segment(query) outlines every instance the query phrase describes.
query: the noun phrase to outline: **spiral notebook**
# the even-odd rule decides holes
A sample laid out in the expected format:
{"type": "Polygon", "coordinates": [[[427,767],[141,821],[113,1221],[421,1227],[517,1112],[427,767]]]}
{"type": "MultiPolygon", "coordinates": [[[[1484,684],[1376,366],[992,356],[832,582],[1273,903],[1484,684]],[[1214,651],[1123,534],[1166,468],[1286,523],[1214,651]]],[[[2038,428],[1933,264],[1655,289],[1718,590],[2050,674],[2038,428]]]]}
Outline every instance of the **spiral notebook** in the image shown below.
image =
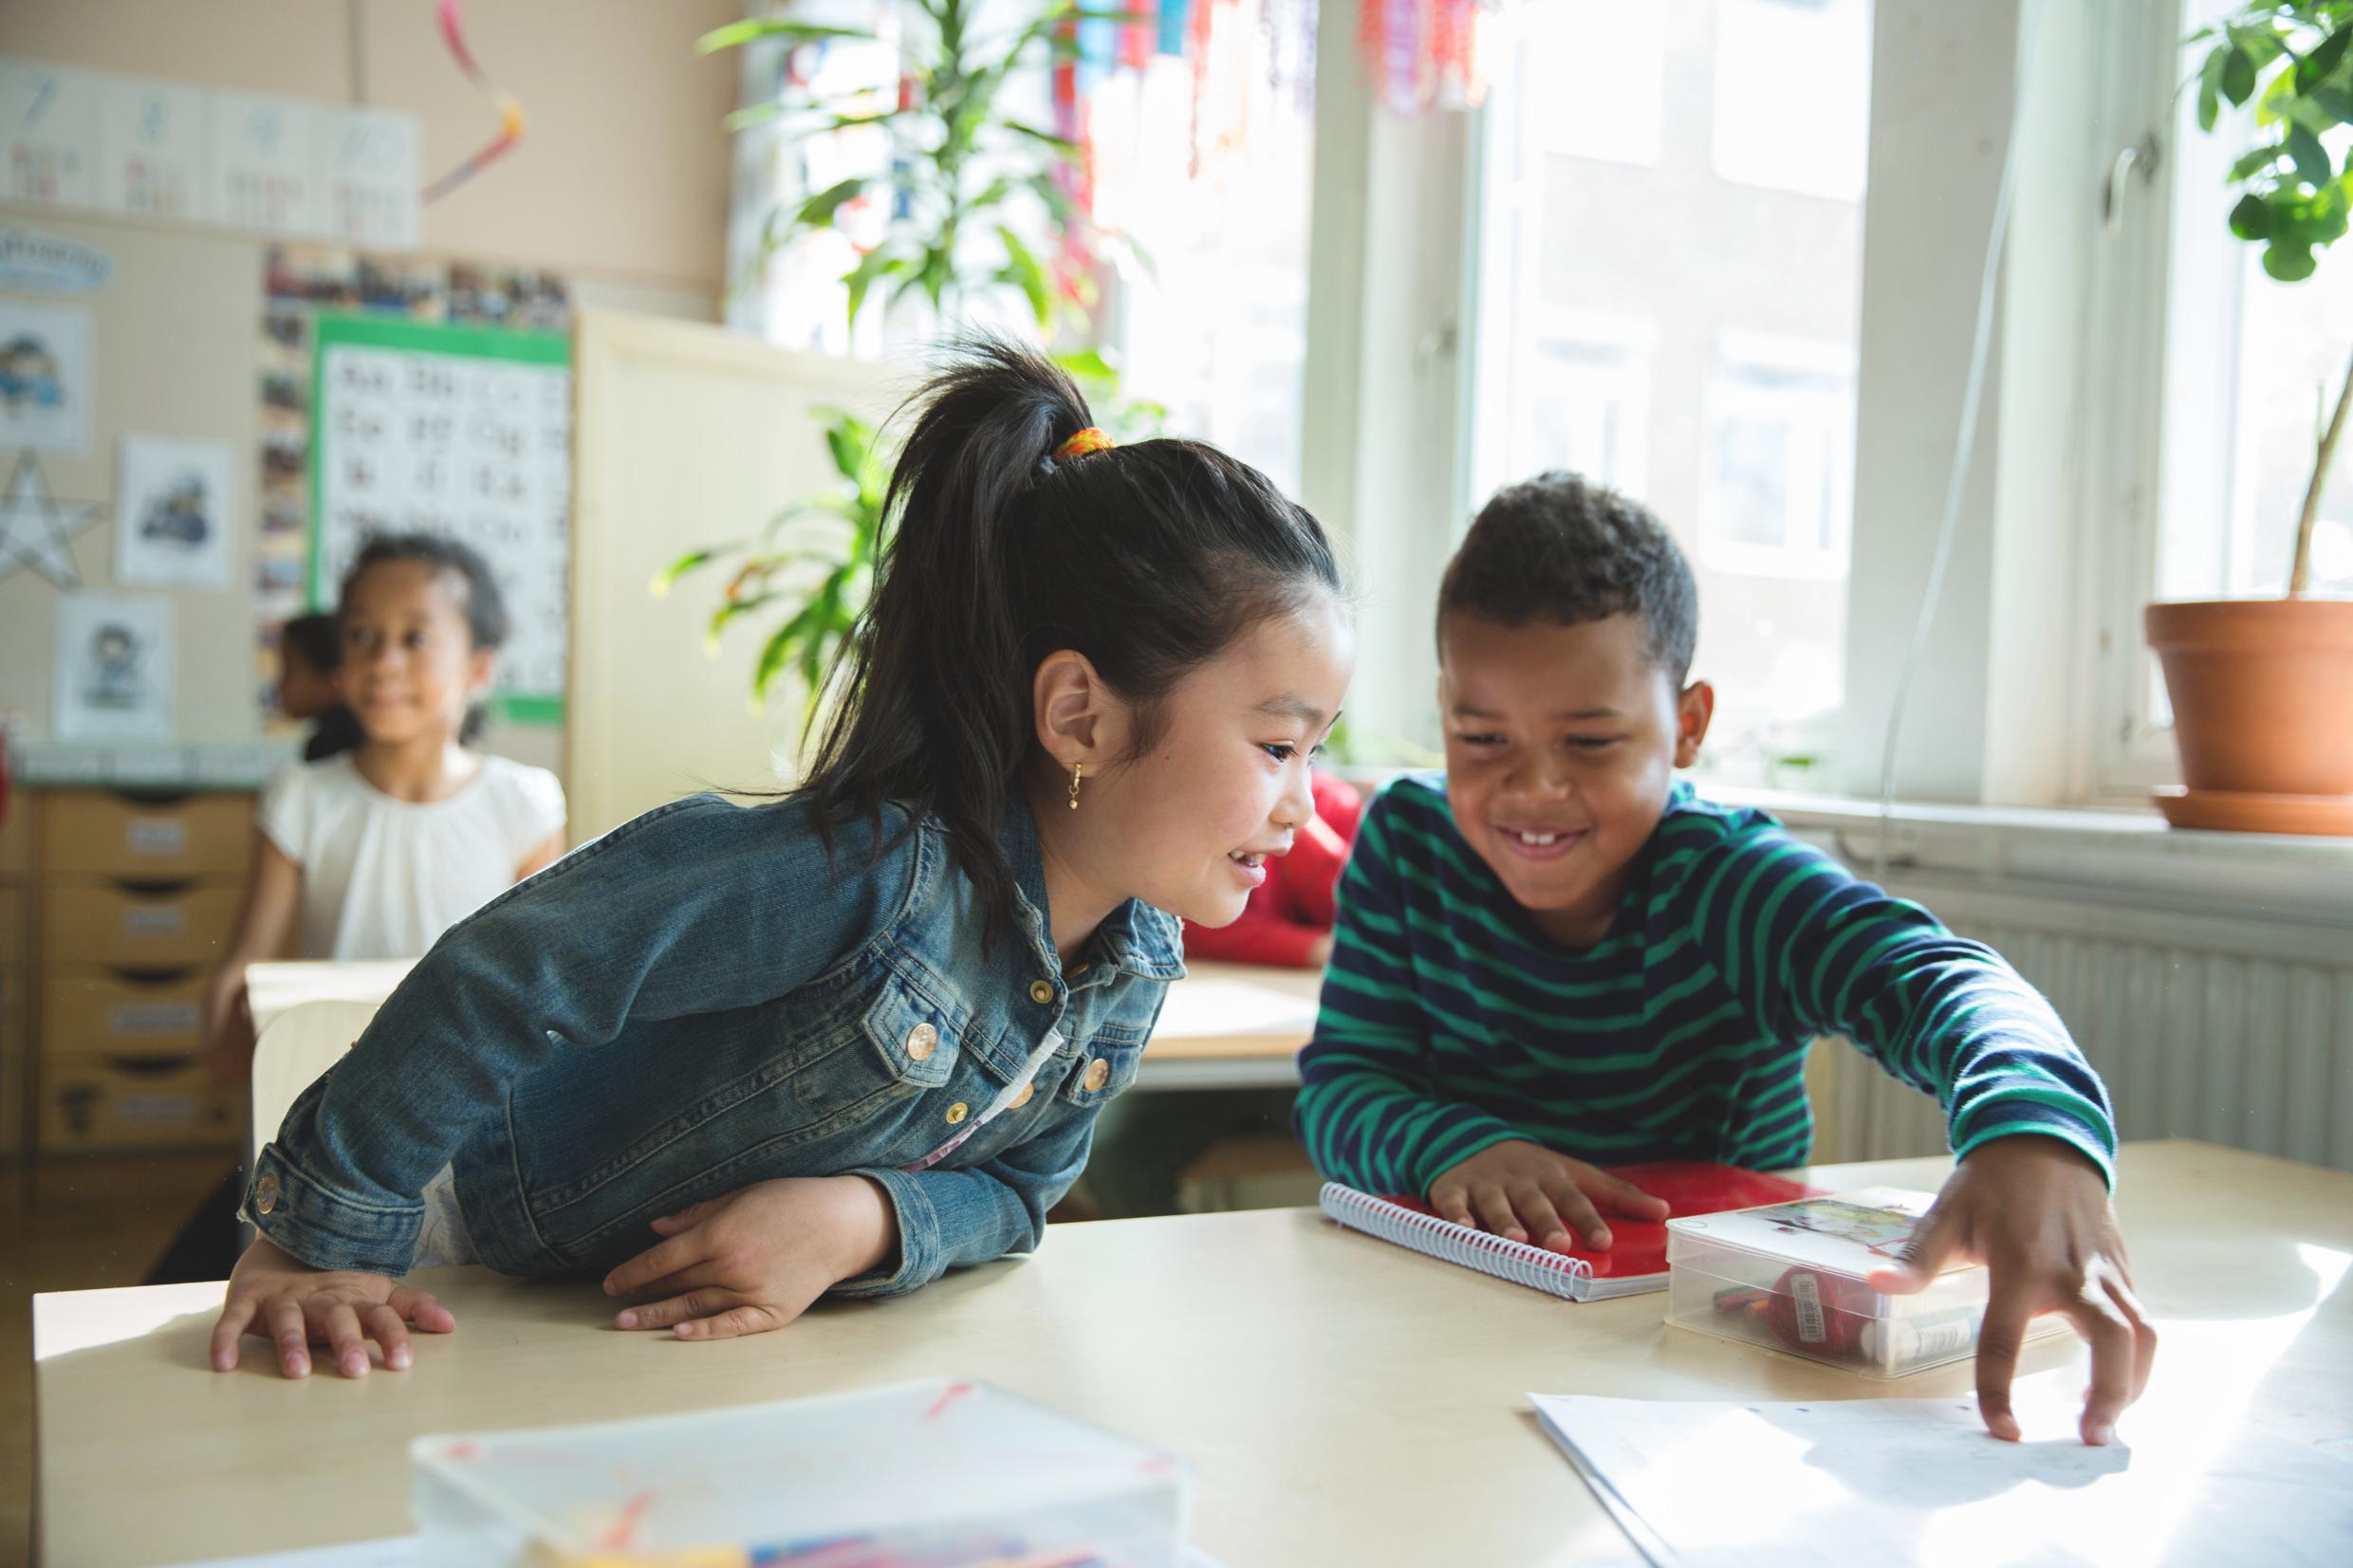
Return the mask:
{"type": "MultiPolygon", "coordinates": [[[[1668,1230],[1663,1223],[1607,1216],[1614,1243],[1606,1252],[1579,1246],[1566,1253],[1547,1250],[1444,1219],[1417,1199],[1368,1194],[1338,1183],[1325,1183],[1318,1200],[1325,1213],[1339,1224],[1420,1253],[1571,1301],[1604,1300],[1666,1288],[1668,1230]]],[[[1608,1172],[1667,1202],[1674,1218],[1786,1202],[1821,1194],[1799,1183],[1736,1167],[1695,1161],[1663,1161],[1607,1168],[1608,1172]]]]}

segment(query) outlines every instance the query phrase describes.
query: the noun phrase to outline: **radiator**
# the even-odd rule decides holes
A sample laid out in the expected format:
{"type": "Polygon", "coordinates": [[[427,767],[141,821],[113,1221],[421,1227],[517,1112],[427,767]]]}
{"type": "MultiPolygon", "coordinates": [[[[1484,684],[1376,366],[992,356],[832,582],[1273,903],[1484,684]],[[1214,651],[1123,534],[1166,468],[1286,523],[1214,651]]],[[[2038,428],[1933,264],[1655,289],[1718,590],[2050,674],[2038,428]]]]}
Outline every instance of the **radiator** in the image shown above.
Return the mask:
{"type": "MultiPolygon", "coordinates": [[[[2353,947],[2341,932],[2292,920],[2175,910],[1988,888],[1983,882],[1890,879],[1891,890],[1924,903],[1955,931],[1995,949],[2049,999],[2110,1089],[2122,1138],[2192,1137],[2295,1160],[2353,1170],[2353,947]]],[[[1892,1079],[1842,1041],[1819,1042],[1809,1075],[1818,1118],[1817,1160],[1877,1159],[1942,1153],[1946,1147],[1944,1121],[1936,1101],[1892,1079]]]]}

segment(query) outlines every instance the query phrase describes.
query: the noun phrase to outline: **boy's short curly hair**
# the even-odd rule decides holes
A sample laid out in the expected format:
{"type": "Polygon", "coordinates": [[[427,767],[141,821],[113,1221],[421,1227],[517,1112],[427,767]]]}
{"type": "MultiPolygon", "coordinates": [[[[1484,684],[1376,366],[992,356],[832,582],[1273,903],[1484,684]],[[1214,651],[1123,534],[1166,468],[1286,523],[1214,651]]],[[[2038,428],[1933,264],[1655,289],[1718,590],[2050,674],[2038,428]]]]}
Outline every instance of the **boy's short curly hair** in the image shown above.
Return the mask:
{"type": "Polygon", "coordinates": [[[1689,673],[1697,633],[1697,593],[1691,567],[1666,528],[1648,508],[1574,473],[1555,470],[1499,490],[1480,512],[1444,573],[1438,596],[1437,631],[1441,646],[1449,618],[1467,615],[1512,628],[1538,621],[1569,626],[1631,612],[1645,621],[1649,655],[1679,690],[1689,673]]]}

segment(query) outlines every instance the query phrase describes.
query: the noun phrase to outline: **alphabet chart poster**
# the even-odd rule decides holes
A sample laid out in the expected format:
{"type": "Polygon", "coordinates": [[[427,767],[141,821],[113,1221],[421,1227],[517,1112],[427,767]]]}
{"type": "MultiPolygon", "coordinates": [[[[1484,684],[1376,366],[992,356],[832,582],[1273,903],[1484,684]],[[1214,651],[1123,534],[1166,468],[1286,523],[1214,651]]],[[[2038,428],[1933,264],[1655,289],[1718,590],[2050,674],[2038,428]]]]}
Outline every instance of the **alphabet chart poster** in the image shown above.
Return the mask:
{"type": "Polygon", "coordinates": [[[569,341],[565,336],[332,315],[318,318],[314,339],[309,586],[313,608],[330,609],[344,572],[370,533],[422,531],[457,538],[485,556],[499,584],[512,626],[493,687],[493,703],[510,721],[560,723],[566,670],[570,409],[569,341]]]}

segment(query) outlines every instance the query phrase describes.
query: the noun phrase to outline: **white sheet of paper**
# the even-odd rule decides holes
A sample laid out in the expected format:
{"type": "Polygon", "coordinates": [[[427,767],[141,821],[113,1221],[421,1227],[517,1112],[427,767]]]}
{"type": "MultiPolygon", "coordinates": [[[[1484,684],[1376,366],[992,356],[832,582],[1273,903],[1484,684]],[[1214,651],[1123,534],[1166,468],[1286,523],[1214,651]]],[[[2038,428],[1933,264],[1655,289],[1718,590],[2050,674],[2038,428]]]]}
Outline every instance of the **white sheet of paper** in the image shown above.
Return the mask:
{"type": "Polygon", "coordinates": [[[1171,988],[1159,1026],[1161,1033],[1180,1032],[1190,1037],[1244,1035],[1295,1031],[1304,1035],[1314,1028],[1319,1010],[1313,999],[1293,996],[1273,987],[1217,978],[1191,978],[1171,988]]]}
{"type": "Polygon", "coordinates": [[[169,742],[175,734],[175,606],[171,599],[73,592],[59,596],[56,608],[52,732],[60,741],[169,742]]]}
{"type": "Polygon", "coordinates": [[[419,223],[419,129],[414,116],[365,109],[320,109],[314,119],[317,217],[331,237],[351,243],[406,249],[417,245],[419,223]]]}
{"type": "Polygon", "coordinates": [[[2335,1568],[2353,1553],[2353,1464],[2248,1426],[2183,1420],[2123,1426],[2138,1446],[2084,1447],[2075,1433],[2082,1373],[2023,1380],[2013,1395],[2029,1441],[2010,1445],[1985,1433],[1973,1397],[1783,1403],[1686,1402],[1532,1394],[1540,1420],[1651,1561],[1678,1568],[1875,1568],[1881,1564],[1994,1568],[2001,1564],[2069,1565],[2260,1562],[2270,1568],[2335,1568]]]}
{"type": "Polygon", "coordinates": [[[88,451],[94,393],[92,374],[92,316],[87,306],[0,300],[0,446],[78,453],[88,451]]]}
{"type": "MultiPolygon", "coordinates": [[[[367,1540],[233,1559],[217,1559],[184,1564],[179,1568],[419,1568],[419,1540],[413,1536],[367,1540]]],[[[1195,1547],[1182,1547],[1182,1568],[1221,1568],[1218,1562],[1195,1547]]]]}
{"type": "Polygon", "coordinates": [[[229,442],[128,433],[121,439],[114,577],[120,585],[228,587],[232,580],[239,521],[235,485],[235,450],[229,442]]]}
{"type": "Polygon", "coordinates": [[[212,188],[206,199],[214,221],[278,233],[308,234],[320,231],[314,164],[314,120],[318,107],[303,101],[216,91],[210,96],[207,169],[212,188]]]}
{"type": "Polygon", "coordinates": [[[357,1541],[229,1559],[210,1559],[183,1564],[179,1568],[418,1568],[420,1561],[418,1538],[412,1536],[357,1541]]]}
{"type": "Polygon", "coordinates": [[[94,204],[99,77],[93,74],[26,60],[0,60],[0,193],[10,199],[83,208],[94,204]]]}
{"type": "Polygon", "coordinates": [[[200,221],[213,217],[205,171],[208,103],[204,90],[182,83],[108,77],[99,83],[98,158],[93,188],[95,204],[111,211],[179,221],[200,221]]]}

